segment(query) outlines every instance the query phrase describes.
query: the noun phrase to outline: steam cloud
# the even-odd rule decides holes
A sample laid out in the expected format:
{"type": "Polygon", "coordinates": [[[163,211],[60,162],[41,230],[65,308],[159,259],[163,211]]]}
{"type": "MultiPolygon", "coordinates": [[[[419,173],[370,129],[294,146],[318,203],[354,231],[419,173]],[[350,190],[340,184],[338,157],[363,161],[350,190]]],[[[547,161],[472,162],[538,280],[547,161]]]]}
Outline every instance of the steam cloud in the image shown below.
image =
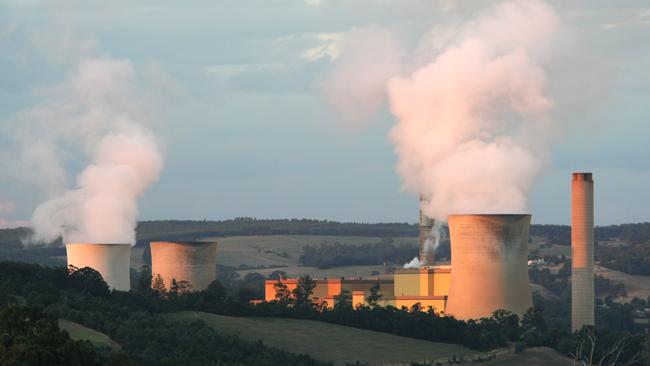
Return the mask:
{"type": "Polygon", "coordinates": [[[65,242],[126,243],[135,244],[135,229],[138,213],[137,200],[153,182],[157,180],[162,169],[163,162],[157,141],[152,133],[145,125],[150,118],[145,107],[146,103],[137,91],[133,67],[129,61],[109,58],[89,58],[81,61],[77,69],[66,82],[45,92],[52,97],[43,105],[25,112],[19,117],[25,124],[16,134],[23,140],[23,160],[28,166],[39,170],[45,177],[41,183],[53,194],[35,209],[32,219],[34,234],[32,242],[49,242],[61,237],[65,242]],[[93,161],[77,176],[75,189],[67,190],[63,188],[65,175],[60,151],[76,146],[90,156],[93,161]],[[30,148],[34,143],[37,148],[30,148]]]}
{"type": "MultiPolygon", "coordinates": [[[[553,8],[540,1],[517,1],[497,4],[487,11],[476,15],[472,20],[460,26],[449,28],[434,28],[418,50],[408,57],[410,63],[404,62],[398,69],[391,64],[385,70],[408,70],[405,76],[394,73],[385,78],[384,88],[387,92],[391,112],[398,120],[389,135],[398,157],[396,169],[406,189],[431,198],[422,207],[425,214],[439,221],[446,221],[448,215],[460,213],[524,213],[528,211],[527,197],[534,180],[547,162],[554,129],[558,127],[551,115],[554,105],[550,92],[551,77],[547,69],[553,65],[556,45],[562,37],[563,28],[553,8]]],[[[347,61],[344,53],[332,76],[332,86],[351,73],[350,67],[356,63],[347,61]]],[[[372,75],[387,75],[371,68],[372,75]]],[[[330,88],[328,94],[338,94],[337,88],[330,88]]],[[[365,68],[359,67],[356,72],[363,75],[365,68]]],[[[367,95],[374,95],[374,88],[367,95]]]]}

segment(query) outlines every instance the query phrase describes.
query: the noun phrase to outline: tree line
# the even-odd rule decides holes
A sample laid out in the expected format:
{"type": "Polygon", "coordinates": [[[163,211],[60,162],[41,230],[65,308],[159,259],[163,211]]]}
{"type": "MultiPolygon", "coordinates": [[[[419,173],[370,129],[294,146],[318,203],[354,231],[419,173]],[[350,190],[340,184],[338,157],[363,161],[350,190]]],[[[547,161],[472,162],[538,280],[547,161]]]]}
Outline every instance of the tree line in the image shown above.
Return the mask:
{"type": "MultiPolygon", "coordinates": [[[[314,281],[308,277],[301,278],[299,287],[293,292],[279,291],[280,295],[276,301],[255,305],[237,298],[216,280],[205,291],[190,292],[152,287],[153,277],[145,270],[136,277],[130,292],[110,291],[96,271],[86,268],[69,271],[65,268],[49,268],[25,263],[0,263],[0,302],[4,309],[12,308],[16,311],[32,311],[25,307],[38,307],[43,313],[56,318],[64,318],[103,332],[122,345],[123,353],[120,357],[140,365],[231,364],[271,365],[279,364],[314,365],[320,364],[307,356],[294,355],[220,334],[201,322],[185,323],[173,323],[166,320],[163,313],[185,310],[195,310],[225,315],[296,318],[323,321],[426,340],[460,344],[474,349],[487,350],[514,342],[521,348],[536,346],[549,346],[567,355],[575,354],[582,344],[583,350],[595,338],[597,346],[591,360],[604,361],[612,345],[620,343],[619,359],[632,365],[642,365],[650,362],[650,336],[632,332],[627,328],[612,328],[628,321],[617,314],[626,310],[611,302],[612,311],[605,314],[612,319],[603,319],[599,312],[598,329],[572,334],[562,328],[546,322],[545,315],[547,308],[532,308],[521,318],[504,311],[498,311],[488,318],[464,322],[450,317],[441,317],[429,309],[424,311],[417,305],[410,310],[376,306],[377,299],[368,298],[369,306],[353,308],[348,294],[344,294],[332,310],[309,301],[314,281]]],[[[627,310],[648,306],[647,301],[637,299],[627,310]]],[[[99,364],[108,364],[108,359],[96,351],[99,364]]],[[[11,332],[13,325],[2,333],[11,332]]],[[[20,343],[16,349],[27,345],[20,343]]]]}
{"type": "Polygon", "coordinates": [[[357,245],[342,244],[339,242],[323,242],[319,245],[315,246],[305,246],[299,258],[300,264],[304,266],[323,268],[329,268],[342,266],[361,265],[373,265],[396,264],[406,263],[419,254],[419,247],[408,244],[395,244],[392,238],[384,238],[380,242],[357,245]]]}

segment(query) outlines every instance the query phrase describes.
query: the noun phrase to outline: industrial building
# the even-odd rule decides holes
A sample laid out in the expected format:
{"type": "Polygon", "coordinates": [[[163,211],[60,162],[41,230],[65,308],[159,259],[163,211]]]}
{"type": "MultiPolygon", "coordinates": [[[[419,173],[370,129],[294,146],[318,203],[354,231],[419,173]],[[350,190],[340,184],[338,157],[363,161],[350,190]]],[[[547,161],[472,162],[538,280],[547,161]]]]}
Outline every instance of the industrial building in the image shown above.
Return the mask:
{"type": "MultiPolygon", "coordinates": [[[[370,277],[362,278],[316,279],[314,291],[312,295],[312,302],[318,305],[322,304],[331,308],[338,302],[343,292],[347,293],[351,298],[353,306],[367,305],[366,298],[373,286],[380,285],[378,294],[382,297],[377,303],[382,306],[394,306],[399,308],[404,307],[409,308],[418,303],[425,309],[432,307],[437,313],[444,313],[449,289],[451,270],[449,266],[434,266],[432,267],[396,270],[391,278],[370,277]]],[[[276,299],[276,286],[278,280],[265,280],[265,301],[272,301],[276,299]]],[[[291,291],[297,287],[298,279],[292,278],[279,280],[291,291]]]]}
{"type": "MultiPolygon", "coordinates": [[[[533,305],[528,275],[528,235],[531,215],[451,215],[449,219],[452,250],[452,265],[425,266],[413,269],[396,269],[391,278],[350,278],[317,280],[312,299],[315,304],[324,304],[329,307],[334,306],[344,290],[351,295],[353,306],[365,304],[370,288],[376,284],[380,286],[380,305],[411,308],[418,303],[424,311],[431,307],[436,313],[450,315],[463,320],[490,317],[495,310],[504,309],[520,316],[533,305]]],[[[273,301],[276,297],[276,280],[266,280],[265,285],[265,301],[273,301]]],[[[280,280],[290,290],[296,289],[298,278],[280,280]]]]}
{"type": "Polygon", "coordinates": [[[90,267],[99,272],[109,288],[122,291],[126,291],[130,290],[130,266],[131,244],[83,243],[66,243],[67,261],[68,264],[78,268],[90,267]]]}
{"type": "MultiPolygon", "coordinates": [[[[423,310],[431,308],[436,312],[464,320],[488,317],[496,310],[507,310],[520,316],[533,305],[528,274],[528,243],[531,214],[474,214],[452,215],[448,217],[451,246],[451,265],[435,265],[435,254],[432,246],[434,221],[420,210],[419,240],[420,268],[396,269],[390,276],[361,278],[316,279],[311,301],[316,304],[332,307],[347,293],[355,307],[366,303],[372,287],[379,285],[379,305],[411,308],[418,303],[423,310]]],[[[573,173],[572,181],[572,330],[578,330],[586,325],[594,325],[594,242],[593,181],[591,173],[573,173]]],[[[216,278],[216,242],[151,242],[152,276],[162,278],[166,289],[175,281],[190,284],[186,290],[198,291],[205,290],[216,278]]],[[[68,243],[66,247],[68,264],[78,268],[89,267],[98,271],[111,289],[126,291],[130,289],[130,244],[80,243],[68,243]]],[[[276,300],[278,280],[291,291],[297,287],[298,278],[265,281],[265,301],[276,300]]]]}
{"type": "Polygon", "coordinates": [[[174,280],[177,282],[186,281],[191,287],[185,290],[194,291],[198,291],[205,290],[216,278],[216,262],[217,242],[150,242],[152,269],[152,274],[155,279],[159,275],[163,280],[166,288],[170,289],[174,280]]]}

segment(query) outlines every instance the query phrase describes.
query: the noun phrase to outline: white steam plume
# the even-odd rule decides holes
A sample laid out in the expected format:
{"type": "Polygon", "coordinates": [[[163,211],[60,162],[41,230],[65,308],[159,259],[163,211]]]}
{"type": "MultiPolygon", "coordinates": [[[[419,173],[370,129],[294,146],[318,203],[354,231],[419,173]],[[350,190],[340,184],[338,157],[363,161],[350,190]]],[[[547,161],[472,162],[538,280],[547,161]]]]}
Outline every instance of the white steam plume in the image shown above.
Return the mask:
{"type": "Polygon", "coordinates": [[[326,80],[324,84],[324,91],[331,106],[340,113],[343,119],[353,127],[375,116],[386,100],[386,82],[393,76],[400,72],[400,52],[398,43],[390,32],[376,28],[354,30],[347,34],[342,46],[342,55],[334,75],[326,80]]]}
{"type": "Polygon", "coordinates": [[[401,68],[412,70],[404,76],[395,75],[386,83],[390,108],[397,121],[389,134],[398,157],[396,169],[407,190],[430,197],[421,209],[428,216],[444,222],[451,213],[524,213],[528,211],[527,197],[535,178],[546,164],[555,129],[559,127],[551,116],[555,102],[549,93],[552,76],[547,71],[557,54],[554,50],[564,30],[553,8],[541,1],[515,1],[498,4],[463,25],[447,29],[436,27],[426,41],[409,60],[418,60],[417,64],[401,68]]]}
{"type": "Polygon", "coordinates": [[[44,185],[59,185],[62,166],[59,151],[77,147],[92,157],[92,162],[78,175],[75,189],[67,190],[54,187],[52,191],[57,192],[35,209],[32,219],[34,234],[32,242],[50,242],[62,236],[64,242],[125,243],[135,244],[135,229],[138,213],[137,200],[153,182],[157,180],[164,164],[157,142],[152,132],[144,126],[149,118],[143,101],[137,92],[133,67],[129,61],[106,58],[91,58],[81,61],[78,68],[67,81],[51,90],[52,98],[43,105],[25,112],[20,117],[23,124],[16,135],[23,137],[23,144],[40,143],[49,148],[43,150],[54,154],[52,159],[40,158],[40,153],[28,158],[32,166],[54,172],[46,175],[56,177],[55,181],[45,181],[44,185]]]}

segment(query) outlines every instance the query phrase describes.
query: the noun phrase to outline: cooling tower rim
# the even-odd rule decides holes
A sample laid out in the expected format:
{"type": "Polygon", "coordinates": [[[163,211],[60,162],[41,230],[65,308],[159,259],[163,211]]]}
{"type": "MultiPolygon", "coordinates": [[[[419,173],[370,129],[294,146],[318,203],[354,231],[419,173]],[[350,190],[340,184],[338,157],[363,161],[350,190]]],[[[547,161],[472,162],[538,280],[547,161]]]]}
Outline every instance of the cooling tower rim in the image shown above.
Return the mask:
{"type": "Polygon", "coordinates": [[[455,218],[470,217],[483,217],[488,218],[492,217],[497,218],[515,218],[532,217],[532,214],[453,214],[448,216],[449,219],[455,218]]]}
{"type": "Polygon", "coordinates": [[[204,242],[200,241],[152,241],[151,240],[150,245],[179,245],[192,246],[211,245],[218,244],[218,241],[208,241],[204,242]]]}
{"type": "Polygon", "coordinates": [[[130,247],[133,245],[129,243],[110,243],[90,242],[73,242],[71,243],[65,243],[66,246],[73,245],[71,246],[82,245],[92,245],[111,246],[121,246],[125,245],[130,247]]]}

